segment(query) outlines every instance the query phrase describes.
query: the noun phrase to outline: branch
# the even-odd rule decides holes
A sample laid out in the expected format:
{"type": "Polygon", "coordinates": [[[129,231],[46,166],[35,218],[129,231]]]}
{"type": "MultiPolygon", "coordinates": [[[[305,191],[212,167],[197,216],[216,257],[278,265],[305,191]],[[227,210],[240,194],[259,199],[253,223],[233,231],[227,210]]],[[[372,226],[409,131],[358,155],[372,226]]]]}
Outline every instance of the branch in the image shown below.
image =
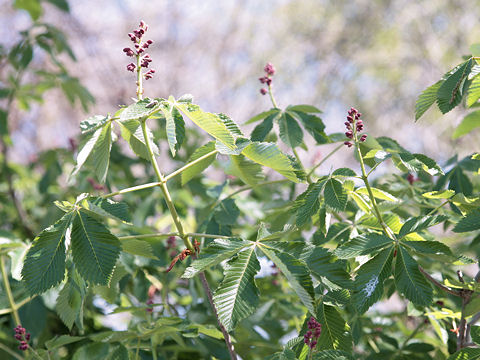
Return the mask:
{"type": "Polygon", "coordinates": [[[429,274],[419,265],[418,268],[419,270],[428,280],[441,289],[453,295],[460,297],[462,297],[461,293],[450,288],[442,284],[435,279],[429,274]]]}

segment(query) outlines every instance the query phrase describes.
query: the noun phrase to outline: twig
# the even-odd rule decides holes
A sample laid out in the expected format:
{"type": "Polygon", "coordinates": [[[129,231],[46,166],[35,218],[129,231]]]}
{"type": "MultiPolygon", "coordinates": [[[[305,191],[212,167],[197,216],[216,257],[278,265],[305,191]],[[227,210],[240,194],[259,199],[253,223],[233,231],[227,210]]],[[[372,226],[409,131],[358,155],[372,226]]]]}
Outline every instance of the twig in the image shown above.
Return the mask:
{"type": "Polygon", "coordinates": [[[230,355],[231,360],[237,360],[237,356],[234,349],[230,336],[228,332],[219,319],[217,310],[213,300],[213,296],[204,273],[202,271],[199,275],[202,285],[207,296],[209,302],[212,308],[218,324],[222,333],[230,355]]]}
{"type": "Polygon", "coordinates": [[[429,274],[419,265],[418,268],[419,270],[428,280],[441,289],[453,295],[460,297],[462,297],[461,293],[454,290],[442,284],[435,279],[429,274]]]}

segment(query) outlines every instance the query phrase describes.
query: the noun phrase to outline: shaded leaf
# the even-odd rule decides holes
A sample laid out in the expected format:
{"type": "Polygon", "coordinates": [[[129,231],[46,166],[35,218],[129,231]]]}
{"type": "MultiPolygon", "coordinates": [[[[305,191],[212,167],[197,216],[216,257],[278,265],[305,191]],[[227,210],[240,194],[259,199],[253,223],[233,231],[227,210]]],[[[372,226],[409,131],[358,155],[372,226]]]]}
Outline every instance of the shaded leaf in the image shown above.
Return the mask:
{"type": "Polygon", "coordinates": [[[324,194],[325,204],[333,210],[339,212],[345,209],[347,203],[348,197],[347,193],[343,187],[342,183],[335,179],[332,178],[327,180],[325,184],[324,194]]]}
{"type": "Polygon", "coordinates": [[[371,234],[367,234],[358,236],[351,240],[343,244],[334,251],[334,254],[338,257],[342,259],[349,259],[358,256],[365,255],[369,255],[374,253],[388,246],[393,244],[393,240],[384,235],[380,234],[370,233],[371,234]]]}
{"type": "Polygon", "coordinates": [[[316,318],[318,322],[322,324],[322,331],[317,344],[317,349],[323,350],[326,349],[342,350],[351,353],[353,340],[351,335],[349,326],[342,317],[336,308],[332,306],[324,304],[321,304],[318,308],[316,318]]]}
{"type": "Polygon", "coordinates": [[[423,91],[421,95],[417,99],[415,107],[415,120],[418,120],[431,106],[435,102],[437,98],[437,93],[444,80],[440,80],[423,91]]]}
{"type": "Polygon", "coordinates": [[[459,233],[467,232],[471,231],[478,230],[480,229],[480,210],[475,210],[460,220],[455,226],[453,230],[454,232],[459,233]]]}
{"type": "MultiPolygon", "coordinates": [[[[217,155],[213,155],[206,158],[192,166],[182,172],[181,177],[182,186],[184,185],[193,178],[211,165],[215,159],[217,155]]],[[[215,150],[215,142],[212,141],[195,150],[193,154],[189,158],[187,163],[189,163],[200,158],[205,155],[215,150]]]]}

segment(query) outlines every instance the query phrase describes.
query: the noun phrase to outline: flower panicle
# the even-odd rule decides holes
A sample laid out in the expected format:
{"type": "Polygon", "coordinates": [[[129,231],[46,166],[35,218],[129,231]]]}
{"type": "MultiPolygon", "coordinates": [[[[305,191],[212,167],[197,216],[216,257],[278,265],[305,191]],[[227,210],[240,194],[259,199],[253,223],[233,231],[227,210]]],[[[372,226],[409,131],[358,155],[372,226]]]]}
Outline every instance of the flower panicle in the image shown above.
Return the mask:
{"type": "MultiPolygon", "coordinates": [[[[153,61],[148,53],[144,52],[153,44],[153,41],[149,39],[144,41],[144,35],[148,29],[148,25],[142,20],[139,25],[138,29],[134,30],[130,33],[128,33],[128,36],[133,43],[133,47],[125,47],[123,51],[127,57],[136,57],[138,65],[142,68],[148,68],[151,62],[153,61]]],[[[127,71],[133,72],[136,71],[141,71],[133,61],[126,66],[127,71]]],[[[155,71],[153,68],[142,74],[145,80],[147,80],[152,78],[155,71]]]]}
{"type": "MultiPolygon", "coordinates": [[[[262,84],[266,84],[267,87],[270,88],[272,84],[272,76],[275,74],[276,70],[272,63],[271,64],[270,62],[265,65],[264,69],[265,75],[259,78],[260,83],[262,84]]],[[[261,87],[260,92],[262,95],[266,95],[268,92],[267,88],[262,88],[261,87]]]]}
{"type": "Polygon", "coordinates": [[[348,110],[347,121],[343,124],[345,124],[347,131],[345,132],[345,136],[354,141],[345,141],[344,144],[348,147],[352,147],[356,141],[364,142],[367,138],[367,134],[362,134],[358,139],[358,134],[363,131],[364,127],[363,121],[361,118],[362,114],[355,108],[351,107],[349,111],[348,110]]]}

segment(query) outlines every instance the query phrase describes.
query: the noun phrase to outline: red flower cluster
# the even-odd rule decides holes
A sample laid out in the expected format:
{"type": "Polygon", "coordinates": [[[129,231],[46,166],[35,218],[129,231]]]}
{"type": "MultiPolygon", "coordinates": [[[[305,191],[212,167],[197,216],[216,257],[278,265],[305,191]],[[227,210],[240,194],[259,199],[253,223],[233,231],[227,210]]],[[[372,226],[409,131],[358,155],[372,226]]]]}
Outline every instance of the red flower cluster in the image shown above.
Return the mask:
{"type": "Polygon", "coordinates": [[[308,345],[310,349],[314,349],[317,344],[318,339],[321,335],[322,325],[316,321],[315,317],[311,317],[308,322],[308,328],[309,330],[305,333],[304,338],[304,343],[308,345]]]}
{"type": "Polygon", "coordinates": [[[14,338],[20,342],[20,344],[18,347],[19,350],[26,351],[28,348],[28,342],[30,339],[30,333],[26,333],[26,329],[24,328],[20,325],[18,325],[18,326],[14,328],[15,333],[14,338]]]}
{"type": "MultiPolygon", "coordinates": [[[[262,84],[266,84],[269,88],[271,86],[272,80],[272,78],[270,77],[274,75],[276,71],[272,63],[267,63],[264,68],[264,72],[267,74],[264,76],[259,78],[259,80],[262,84]]],[[[266,95],[269,91],[265,88],[261,88],[259,92],[263,95],[266,95]]]]}
{"type": "MultiPolygon", "coordinates": [[[[353,140],[354,136],[363,130],[363,122],[360,118],[362,114],[355,108],[351,107],[352,108],[348,111],[347,122],[344,123],[347,129],[345,133],[346,137],[353,140]]],[[[358,139],[363,143],[366,139],[368,135],[364,134],[358,139]]],[[[353,146],[353,143],[350,141],[345,141],[344,144],[349,147],[353,146]]]]}
{"type": "MultiPolygon", "coordinates": [[[[128,34],[131,40],[134,44],[134,49],[127,47],[123,49],[123,52],[129,57],[135,56],[140,59],[140,66],[147,69],[149,65],[152,60],[147,52],[143,55],[142,55],[149,47],[154,41],[150,40],[143,41],[143,37],[149,26],[143,21],[141,21],[138,30],[134,30],[133,32],[128,34]]],[[[155,70],[151,69],[144,74],[145,79],[147,80],[153,77],[155,70]]],[[[127,65],[127,70],[132,72],[136,70],[136,66],[133,62],[127,65]]]]}

